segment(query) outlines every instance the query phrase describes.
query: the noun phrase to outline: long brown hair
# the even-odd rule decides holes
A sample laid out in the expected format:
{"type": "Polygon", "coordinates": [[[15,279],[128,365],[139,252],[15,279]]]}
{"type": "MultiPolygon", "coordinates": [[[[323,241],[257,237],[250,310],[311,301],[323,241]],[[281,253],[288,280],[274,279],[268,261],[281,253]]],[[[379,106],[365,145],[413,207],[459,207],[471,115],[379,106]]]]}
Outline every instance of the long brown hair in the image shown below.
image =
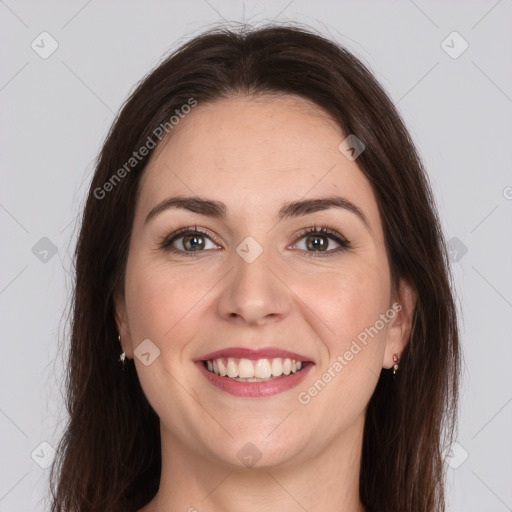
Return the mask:
{"type": "Polygon", "coordinates": [[[170,134],[169,119],[192,98],[200,104],[240,94],[290,93],[311,100],[335,118],[345,134],[355,134],[366,148],[356,161],[375,192],[381,217],[393,284],[397,287],[400,277],[414,286],[418,298],[413,317],[413,326],[396,380],[383,370],[367,409],[360,476],[360,497],[368,511],[393,512],[437,512],[445,510],[443,449],[452,441],[456,427],[460,355],[456,308],[446,247],[429,182],[410,136],[392,102],[364,64],[343,47],[304,27],[274,24],[257,29],[230,30],[220,25],[185,43],[142,80],[122,108],[109,133],[100,153],[85,206],[75,254],[76,280],[72,301],[70,343],[66,379],[66,403],[69,419],[50,474],[53,512],[118,511],[135,510],[147,504],[158,490],[161,467],[159,419],[142,392],[133,361],[124,373],[117,367],[121,348],[117,335],[113,302],[114,294],[123,292],[124,274],[139,182],[152,150],[132,161],[133,153],[155,138],[155,129],[166,124],[170,134]]]}

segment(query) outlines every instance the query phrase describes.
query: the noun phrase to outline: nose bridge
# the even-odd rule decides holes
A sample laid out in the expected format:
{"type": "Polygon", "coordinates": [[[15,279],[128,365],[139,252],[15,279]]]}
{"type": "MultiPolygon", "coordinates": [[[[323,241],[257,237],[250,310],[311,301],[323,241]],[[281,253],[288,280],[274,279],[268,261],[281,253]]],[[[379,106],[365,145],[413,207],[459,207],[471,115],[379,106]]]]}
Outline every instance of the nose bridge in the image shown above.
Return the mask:
{"type": "Polygon", "coordinates": [[[280,315],[284,314],[285,294],[286,289],[281,281],[276,275],[277,261],[271,250],[265,248],[254,238],[249,236],[239,244],[233,254],[233,266],[219,302],[220,314],[226,317],[231,317],[235,315],[242,318],[249,323],[257,323],[270,316],[280,315]]]}

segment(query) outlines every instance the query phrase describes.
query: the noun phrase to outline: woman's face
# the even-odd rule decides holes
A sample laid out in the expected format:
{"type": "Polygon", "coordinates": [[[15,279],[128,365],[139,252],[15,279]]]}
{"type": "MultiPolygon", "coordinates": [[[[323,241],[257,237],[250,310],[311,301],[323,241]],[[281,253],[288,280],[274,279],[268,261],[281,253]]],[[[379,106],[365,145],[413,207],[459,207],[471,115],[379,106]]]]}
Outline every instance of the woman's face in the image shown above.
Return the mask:
{"type": "Polygon", "coordinates": [[[116,301],[117,319],[124,350],[133,358],[143,390],[161,421],[162,432],[180,446],[208,460],[241,466],[252,458],[260,466],[305,461],[362,429],[365,410],[383,367],[392,367],[392,354],[402,352],[407,335],[402,321],[408,300],[401,287],[400,295],[393,296],[381,222],[373,190],[354,160],[338,149],[345,136],[320,108],[296,96],[264,97],[239,97],[198,105],[173,128],[170,138],[151,159],[141,180],[127,263],[124,296],[116,301]],[[225,348],[222,359],[228,374],[272,376],[271,380],[241,382],[234,377],[213,374],[204,361],[225,348]],[[274,377],[287,368],[286,350],[305,363],[302,371],[274,377]],[[301,208],[298,204],[329,197],[358,208],[336,206],[316,207],[314,202],[301,208]],[[191,199],[187,209],[184,202],[153,211],[159,204],[177,196],[191,199]],[[197,228],[201,233],[172,235],[179,228],[197,228]],[[330,233],[304,232],[324,225],[330,233]],[[398,301],[405,305],[401,313],[391,307],[398,301]],[[202,200],[215,202],[215,207],[202,204],[202,200]]]}

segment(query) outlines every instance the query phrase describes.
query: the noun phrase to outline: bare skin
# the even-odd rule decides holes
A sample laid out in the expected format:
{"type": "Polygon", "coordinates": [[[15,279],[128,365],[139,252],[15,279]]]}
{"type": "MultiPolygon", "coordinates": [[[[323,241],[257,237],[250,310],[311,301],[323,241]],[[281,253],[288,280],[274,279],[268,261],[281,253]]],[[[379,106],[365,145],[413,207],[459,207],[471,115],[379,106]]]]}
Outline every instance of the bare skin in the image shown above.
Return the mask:
{"type": "Polygon", "coordinates": [[[409,285],[402,281],[399,290],[392,290],[381,222],[373,189],[355,161],[348,160],[337,148],[346,135],[321,109],[301,98],[285,95],[278,97],[237,97],[195,107],[173,130],[170,137],[153,156],[142,178],[129,250],[124,295],[116,300],[116,317],[124,352],[134,360],[143,390],[160,418],[162,446],[162,472],[160,489],[154,499],[138,512],[216,512],[317,511],[364,512],[358,490],[365,411],[382,369],[393,367],[393,353],[401,354],[407,342],[416,295],[409,285]],[[212,386],[193,361],[213,351],[235,346],[258,348],[274,346],[303,354],[315,364],[299,386],[266,398],[239,398],[212,386]],[[332,196],[340,196],[355,204],[367,218],[368,228],[356,214],[344,208],[332,208],[278,221],[276,215],[284,202],[332,196]],[[164,199],[179,195],[206,198],[226,204],[224,220],[178,208],[166,209],[145,222],[147,214],[164,199]],[[351,348],[351,343],[398,302],[402,307],[356,354],[337,372],[332,365],[351,348]],[[172,243],[175,253],[160,248],[158,243],[180,227],[207,231],[207,235],[197,234],[204,247],[194,251],[182,235],[172,243]],[[264,251],[250,264],[237,253],[236,248],[250,235],[264,251]],[[133,351],[147,338],[160,350],[160,355],[146,367],[133,351]],[[326,225],[352,244],[344,251],[336,240],[325,234],[303,234],[304,229],[326,225]],[[262,454],[255,466],[247,467],[236,455],[249,442],[262,454]],[[330,369],[331,380],[313,397],[306,392],[330,369]],[[315,250],[314,242],[325,244],[326,252],[315,250]]]}

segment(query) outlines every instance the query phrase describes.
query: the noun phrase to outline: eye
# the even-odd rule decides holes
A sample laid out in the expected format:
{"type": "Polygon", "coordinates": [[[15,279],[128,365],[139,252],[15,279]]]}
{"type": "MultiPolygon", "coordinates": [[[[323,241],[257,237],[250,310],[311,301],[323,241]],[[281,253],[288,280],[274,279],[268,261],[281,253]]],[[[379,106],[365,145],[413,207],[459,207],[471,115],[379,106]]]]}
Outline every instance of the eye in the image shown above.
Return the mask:
{"type": "Polygon", "coordinates": [[[215,247],[208,248],[205,239],[211,240],[217,238],[212,235],[194,226],[194,228],[191,227],[178,229],[159,243],[159,247],[165,251],[175,253],[183,254],[187,256],[194,256],[193,252],[202,252],[206,249],[217,248],[216,244],[211,244],[215,247]]]}
{"type": "MultiPolygon", "coordinates": [[[[351,243],[335,230],[330,229],[325,226],[318,228],[315,226],[305,230],[299,235],[301,240],[304,239],[304,246],[305,256],[314,258],[331,256],[337,253],[346,251],[351,248],[351,243]],[[328,246],[330,241],[335,241],[339,247],[328,251],[328,246]]],[[[298,243],[295,244],[297,247],[298,243]]]]}
{"type": "MultiPolygon", "coordinates": [[[[213,249],[219,248],[219,246],[211,241],[214,240],[220,244],[216,236],[194,226],[179,229],[167,236],[159,243],[159,247],[164,251],[188,256],[194,256],[198,253],[213,249]],[[208,247],[208,239],[213,247],[208,247]]],[[[316,225],[305,230],[299,234],[299,240],[304,239],[305,243],[303,251],[305,256],[314,258],[331,256],[337,253],[345,251],[351,248],[351,243],[336,231],[324,226],[317,228],[316,225]],[[329,242],[333,241],[337,243],[338,247],[328,251],[329,242]]],[[[297,241],[294,245],[294,248],[298,245],[297,241]]]]}

